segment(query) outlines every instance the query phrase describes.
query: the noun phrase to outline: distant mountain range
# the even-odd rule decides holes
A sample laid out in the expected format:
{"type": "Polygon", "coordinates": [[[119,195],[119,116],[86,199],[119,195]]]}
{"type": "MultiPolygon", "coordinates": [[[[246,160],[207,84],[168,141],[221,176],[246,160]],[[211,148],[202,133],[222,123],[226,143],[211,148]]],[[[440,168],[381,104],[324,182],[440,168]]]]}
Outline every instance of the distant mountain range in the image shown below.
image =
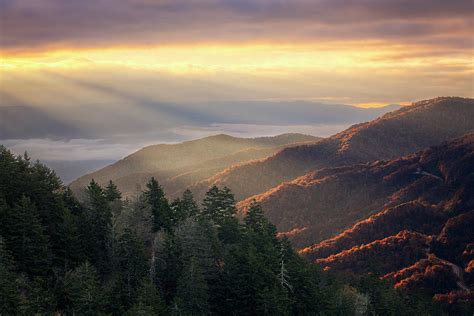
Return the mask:
{"type": "MultiPolygon", "coordinates": [[[[370,122],[355,125],[344,131],[315,144],[303,145],[285,149],[272,156],[262,160],[234,166],[222,172],[214,177],[190,188],[200,198],[210,185],[227,186],[231,188],[238,199],[244,199],[260,193],[270,194],[269,189],[276,194],[276,187],[286,181],[290,181],[311,171],[322,168],[349,165],[383,159],[390,159],[411,153],[452,138],[460,136],[474,128],[474,100],[461,98],[439,98],[431,100],[422,101],[387,114],[370,122]]],[[[264,197],[257,197],[259,201],[264,197]]]]}
{"type": "Polygon", "coordinates": [[[132,196],[144,189],[147,181],[152,177],[158,179],[170,196],[178,195],[185,189],[195,183],[211,177],[232,165],[266,157],[286,147],[308,142],[312,143],[317,142],[321,138],[299,134],[284,134],[272,137],[248,138],[239,138],[221,134],[200,139],[176,144],[160,144],[146,147],[111,165],[73,181],[69,186],[77,193],[93,179],[103,185],[110,180],[114,181],[125,196],[132,196]]]}
{"type": "Polygon", "coordinates": [[[345,125],[370,120],[400,107],[399,105],[389,105],[378,108],[361,108],[348,105],[298,101],[240,101],[185,104],[179,104],[155,102],[138,107],[134,104],[114,104],[119,109],[123,107],[134,107],[133,113],[112,109],[111,104],[87,104],[66,106],[51,106],[35,107],[22,104],[8,103],[4,100],[0,101],[0,139],[15,139],[48,138],[57,139],[84,138],[88,139],[118,137],[122,135],[141,135],[153,133],[175,138],[170,141],[177,141],[180,135],[173,133],[173,129],[185,126],[189,128],[204,128],[217,124],[233,124],[278,125],[284,126],[295,125],[345,125]],[[90,112],[95,113],[91,118],[90,112]]]}
{"type": "MultiPolygon", "coordinates": [[[[403,182],[388,182],[389,176],[400,169],[400,160],[390,160],[462,135],[474,130],[474,100],[458,98],[439,98],[433,100],[423,101],[391,113],[368,123],[360,124],[329,138],[315,144],[288,148],[265,160],[241,166],[220,175],[213,183],[232,187],[233,179],[239,179],[250,173],[266,175],[266,170],[272,170],[278,179],[289,178],[308,169],[312,171],[290,181],[279,183],[265,192],[251,197],[239,203],[239,207],[243,212],[254,198],[261,203],[269,219],[276,225],[280,232],[287,232],[298,246],[303,247],[330,237],[355,223],[378,211],[391,200],[393,194],[405,188],[408,184],[403,182]]],[[[237,191],[241,188],[236,184],[237,194],[245,196],[251,194],[249,187],[255,186],[255,191],[279,181],[261,176],[253,183],[249,181],[245,184],[245,190],[237,191]]]]}

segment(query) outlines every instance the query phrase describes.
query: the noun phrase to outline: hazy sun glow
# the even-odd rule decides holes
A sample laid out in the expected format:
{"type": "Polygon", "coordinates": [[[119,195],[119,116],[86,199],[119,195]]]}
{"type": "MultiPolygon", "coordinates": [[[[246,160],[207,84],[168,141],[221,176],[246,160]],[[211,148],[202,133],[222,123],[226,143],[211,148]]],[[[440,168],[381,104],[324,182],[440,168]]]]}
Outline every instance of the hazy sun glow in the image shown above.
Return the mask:
{"type": "Polygon", "coordinates": [[[462,54],[454,54],[447,56],[423,56],[424,47],[410,47],[377,42],[335,42],[330,44],[246,44],[215,44],[138,47],[113,47],[105,49],[66,49],[47,51],[26,55],[5,54],[2,58],[1,67],[7,71],[13,71],[21,69],[74,68],[83,68],[101,66],[117,67],[124,66],[137,69],[152,69],[174,73],[210,73],[223,71],[266,74],[264,72],[289,74],[314,70],[336,71],[343,72],[352,70],[391,69],[395,72],[416,67],[421,67],[427,64],[440,66],[461,65],[466,66],[465,71],[472,72],[470,56],[466,56],[462,54]]]}

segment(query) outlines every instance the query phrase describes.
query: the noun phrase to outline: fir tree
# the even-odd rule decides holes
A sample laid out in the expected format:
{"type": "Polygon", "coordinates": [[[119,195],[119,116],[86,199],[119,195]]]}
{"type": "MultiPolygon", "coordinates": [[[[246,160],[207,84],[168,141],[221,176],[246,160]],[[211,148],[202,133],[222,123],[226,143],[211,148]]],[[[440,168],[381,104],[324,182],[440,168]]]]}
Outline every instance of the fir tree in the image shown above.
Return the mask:
{"type": "Polygon", "coordinates": [[[154,283],[149,280],[149,278],[144,278],[141,283],[139,288],[135,304],[132,307],[127,313],[127,315],[134,316],[160,315],[161,313],[166,314],[166,308],[158,290],[155,286],[154,283]]]}
{"type": "Polygon", "coordinates": [[[120,200],[122,196],[116,185],[111,181],[113,180],[109,180],[109,182],[107,186],[105,188],[105,196],[108,201],[111,202],[118,200],[120,200]]]}
{"type": "Polygon", "coordinates": [[[169,204],[165,196],[164,192],[162,188],[154,178],[151,178],[147,185],[147,189],[144,193],[145,198],[149,205],[150,205],[153,217],[153,231],[157,232],[163,229],[169,232],[172,230],[172,218],[171,209],[169,204]]]}
{"type": "Polygon", "coordinates": [[[20,295],[18,287],[16,283],[16,276],[13,271],[14,267],[14,263],[10,253],[7,251],[6,246],[2,237],[0,235],[0,315],[13,315],[19,313],[20,295]]]}
{"type": "Polygon", "coordinates": [[[183,192],[181,200],[181,206],[184,211],[185,209],[185,217],[192,217],[196,216],[199,212],[199,208],[196,202],[192,193],[189,189],[187,189],[183,192]]]}
{"type": "Polygon", "coordinates": [[[12,208],[7,220],[6,237],[5,241],[9,250],[11,251],[14,257],[18,270],[25,272],[30,276],[35,276],[46,275],[50,268],[49,264],[51,256],[48,246],[48,240],[43,227],[40,222],[38,214],[35,205],[31,203],[29,198],[23,196],[18,203],[12,208]]]}
{"type": "Polygon", "coordinates": [[[147,274],[148,270],[147,259],[142,241],[139,240],[130,230],[126,229],[120,237],[118,242],[117,261],[118,271],[121,280],[123,293],[122,298],[122,304],[127,308],[131,306],[136,297],[137,290],[140,283],[147,274]]]}
{"type": "Polygon", "coordinates": [[[199,212],[199,208],[197,204],[194,199],[192,192],[188,189],[183,192],[182,197],[175,200],[171,205],[173,213],[173,225],[175,226],[189,217],[195,217],[199,212]]]}
{"type": "Polygon", "coordinates": [[[244,219],[245,226],[249,229],[256,231],[262,231],[266,230],[268,222],[267,221],[264,215],[263,210],[260,204],[256,202],[255,198],[251,203],[244,219]]]}
{"type": "Polygon", "coordinates": [[[112,216],[109,204],[104,191],[94,180],[92,180],[86,190],[87,198],[85,211],[84,214],[85,224],[87,228],[82,237],[90,262],[102,272],[110,271],[111,247],[112,242],[111,238],[112,216]]]}
{"type": "Polygon", "coordinates": [[[178,281],[177,292],[174,303],[173,309],[177,315],[205,315],[209,314],[209,303],[208,286],[205,280],[201,269],[196,259],[192,257],[185,267],[183,273],[178,281]]]}
{"type": "Polygon", "coordinates": [[[199,217],[208,220],[215,224],[218,229],[218,235],[220,240],[226,244],[236,243],[240,237],[240,226],[237,219],[235,218],[236,210],[235,204],[236,204],[234,197],[230,190],[226,186],[223,190],[219,190],[215,185],[207,192],[203,202],[203,207],[199,217]]]}
{"type": "Polygon", "coordinates": [[[236,213],[235,203],[236,203],[233,195],[230,190],[226,187],[222,190],[215,186],[212,186],[208,191],[203,201],[203,207],[201,215],[204,217],[209,219],[215,223],[215,224],[220,225],[228,219],[233,217],[236,213]]]}
{"type": "Polygon", "coordinates": [[[73,313],[80,315],[97,315],[104,311],[104,299],[102,295],[102,292],[98,278],[97,270],[92,265],[87,262],[85,262],[73,271],[66,275],[65,286],[66,296],[68,300],[68,310],[73,313]]]}

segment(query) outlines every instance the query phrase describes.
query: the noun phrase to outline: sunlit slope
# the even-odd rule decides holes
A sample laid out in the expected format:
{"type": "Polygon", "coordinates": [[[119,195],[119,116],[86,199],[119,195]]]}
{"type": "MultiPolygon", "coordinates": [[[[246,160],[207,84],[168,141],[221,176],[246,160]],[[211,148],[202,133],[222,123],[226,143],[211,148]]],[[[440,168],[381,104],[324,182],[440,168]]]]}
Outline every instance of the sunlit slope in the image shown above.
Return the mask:
{"type": "Polygon", "coordinates": [[[236,195],[237,199],[242,199],[268,191],[286,181],[290,181],[311,171],[319,168],[340,166],[366,162],[383,159],[390,159],[414,152],[464,134],[474,128],[474,99],[444,97],[419,102],[390,113],[370,122],[356,125],[342,132],[315,144],[303,145],[282,150],[275,155],[264,160],[235,166],[192,188],[201,197],[210,185],[229,186],[236,195]]]}
{"type": "MultiPolygon", "coordinates": [[[[290,232],[289,236],[298,247],[306,247],[331,237],[374,214],[378,214],[366,223],[362,222],[354,228],[356,232],[362,232],[369,241],[361,237],[349,238],[353,243],[348,242],[347,232],[336,242],[329,242],[325,247],[316,246],[307,250],[308,253],[319,253],[324,256],[377,239],[382,239],[405,229],[421,229],[425,233],[430,233],[424,222],[425,218],[431,226],[446,220],[434,206],[447,205],[447,211],[454,211],[459,203],[465,203],[467,208],[474,207],[472,195],[474,168],[474,133],[462,138],[431,149],[392,160],[353,165],[344,167],[321,169],[284,184],[267,193],[256,197],[262,204],[268,218],[276,225],[280,232],[290,232]]],[[[246,200],[239,204],[241,209],[245,209],[250,201],[246,200]]]]}
{"type": "Polygon", "coordinates": [[[153,176],[157,178],[164,187],[168,194],[173,195],[179,193],[196,182],[212,176],[233,164],[240,163],[251,160],[264,158],[290,145],[308,142],[316,142],[320,138],[299,134],[284,134],[272,137],[248,138],[239,138],[221,134],[200,139],[176,144],[163,144],[148,146],[111,165],[73,181],[70,185],[73,190],[78,192],[93,179],[102,185],[113,179],[125,196],[131,196],[145,187],[145,183],[153,176]]]}
{"type": "MultiPolygon", "coordinates": [[[[357,204],[343,212],[328,212],[333,218],[332,224],[339,221],[343,222],[375,212],[376,213],[331,238],[303,249],[302,253],[326,269],[353,274],[373,273],[393,282],[395,286],[409,290],[422,289],[433,295],[438,294],[437,299],[444,300],[450,291],[452,298],[462,296],[474,283],[474,132],[463,137],[419,153],[377,166],[370,166],[375,175],[386,169],[384,173],[372,179],[365,180],[373,187],[376,183],[379,187],[378,193],[371,191],[372,199],[378,200],[385,195],[385,203],[377,208],[369,204],[364,208],[357,204]],[[398,167],[392,168],[395,163],[398,167]]],[[[317,239],[316,226],[310,226],[306,232],[317,239]]],[[[331,225],[327,220],[320,216],[327,225],[331,225]]],[[[351,174],[355,182],[355,173],[351,174]]]]}

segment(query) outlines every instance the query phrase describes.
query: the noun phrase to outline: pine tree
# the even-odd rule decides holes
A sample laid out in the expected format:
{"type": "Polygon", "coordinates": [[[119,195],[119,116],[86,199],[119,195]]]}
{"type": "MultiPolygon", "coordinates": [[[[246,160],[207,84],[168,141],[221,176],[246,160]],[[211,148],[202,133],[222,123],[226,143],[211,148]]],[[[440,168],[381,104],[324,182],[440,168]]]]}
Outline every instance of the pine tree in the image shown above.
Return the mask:
{"type": "Polygon", "coordinates": [[[64,204],[64,207],[70,210],[72,214],[76,216],[82,214],[83,210],[83,206],[81,204],[76,198],[70,187],[67,187],[62,191],[61,198],[64,204]]]}
{"type": "Polygon", "coordinates": [[[111,238],[110,236],[111,242],[111,256],[114,257],[116,251],[117,243],[117,236],[119,228],[119,220],[123,207],[123,202],[121,199],[122,196],[120,191],[118,190],[116,185],[110,179],[108,184],[104,190],[105,197],[109,203],[109,205],[111,212],[111,238]]]}
{"type": "Polygon", "coordinates": [[[183,273],[178,281],[177,292],[173,308],[178,315],[209,315],[209,303],[208,286],[205,280],[201,269],[196,259],[193,256],[184,269],[183,273]]]}
{"type": "Polygon", "coordinates": [[[209,222],[203,221],[196,222],[189,217],[179,228],[176,236],[179,241],[181,249],[181,260],[183,265],[185,265],[193,259],[200,267],[207,282],[209,283],[213,283],[217,277],[218,269],[217,271],[216,263],[218,260],[218,255],[216,247],[219,247],[218,242],[216,229],[209,222]]]}
{"type": "Polygon", "coordinates": [[[13,271],[14,267],[13,259],[10,254],[7,250],[3,239],[0,235],[0,315],[14,315],[19,313],[20,299],[20,295],[18,287],[16,283],[16,276],[13,271]]]}
{"type": "Polygon", "coordinates": [[[49,264],[51,256],[48,246],[48,240],[44,232],[44,229],[40,222],[38,214],[35,205],[31,203],[29,198],[23,196],[18,203],[12,208],[7,220],[6,234],[5,241],[8,248],[12,253],[19,271],[27,273],[30,276],[37,276],[46,275],[50,268],[49,264]]]}
{"type": "Polygon", "coordinates": [[[158,290],[155,286],[154,283],[149,280],[149,278],[144,278],[142,281],[138,290],[136,302],[132,307],[127,313],[127,315],[134,316],[138,316],[159,315],[166,313],[166,308],[158,290]]]}
{"type": "Polygon", "coordinates": [[[268,222],[267,221],[264,215],[263,210],[260,204],[256,202],[255,198],[251,203],[244,219],[244,221],[246,228],[253,230],[257,232],[266,230],[268,222]]]}
{"type": "Polygon", "coordinates": [[[171,232],[172,228],[172,218],[171,209],[169,204],[165,196],[164,192],[162,188],[154,178],[151,178],[147,185],[147,189],[144,193],[145,198],[149,205],[150,205],[153,217],[153,231],[157,232],[163,229],[168,232],[171,232]]]}
{"type": "Polygon", "coordinates": [[[87,262],[85,262],[73,271],[66,275],[65,286],[66,297],[68,301],[68,310],[73,313],[80,315],[97,315],[104,311],[104,299],[102,295],[102,290],[99,283],[97,271],[92,265],[87,262]]]}
{"type": "Polygon", "coordinates": [[[177,281],[182,271],[183,267],[181,244],[178,239],[174,234],[164,234],[164,240],[160,241],[156,246],[156,254],[157,260],[153,262],[156,273],[153,278],[163,294],[163,297],[167,303],[171,303],[172,300],[176,293],[177,281]]]}
{"type": "Polygon", "coordinates": [[[219,190],[218,186],[212,186],[208,191],[203,201],[203,209],[201,215],[204,217],[209,219],[215,223],[215,224],[220,225],[228,219],[233,217],[236,213],[235,203],[236,203],[233,195],[230,190],[226,186],[223,190],[219,190]]]}
{"type": "Polygon", "coordinates": [[[118,272],[123,286],[122,290],[124,295],[122,297],[122,303],[127,309],[136,298],[136,293],[140,283],[147,274],[148,270],[147,259],[142,241],[139,240],[130,230],[126,229],[119,239],[118,244],[117,259],[118,272]]]}
{"type": "Polygon", "coordinates": [[[173,226],[175,226],[187,219],[189,217],[195,217],[199,212],[199,208],[197,204],[194,199],[192,192],[188,189],[183,192],[182,197],[177,199],[173,202],[171,206],[173,215],[172,214],[173,220],[173,226]]]}
{"type": "Polygon", "coordinates": [[[87,228],[84,232],[82,238],[84,242],[84,248],[87,249],[87,253],[90,261],[95,266],[102,272],[110,270],[111,249],[112,241],[111,236],[112,216],[109,204],[104,191],[94,180],[92,180],[86,190],[87,198],[84,216],[85,224],[87,228]]]}
{"type": "Polygon", "coordinates": [[[64,209],[63,221],[60,226],[60,231],[62,244],[62,248],[60,252],[55,255],[59,255],[62,263],[63,272],[70,270],[75,267],[86,259],[86,252],[83,243],[81,239],[80,226],[81,222],[79,217],[74,215],[69,209],[64,209]]]}
{"type": "Polygon", "coordinates": [[[184,217],[192,217],[196,216],[199,212],[199,208],[196,202],[192,193],[189,189],[187,189],[183,192],[181,200],[181,206],[185,211],[186,216],[184,217]]]}
{"type": "Polygon", "coordinates": [[[223,190],[219,190],[215,185],[208,190],[203,201],[203,207],[199,217],[211,221],[218,229],[219,240],[226,244],[236,243],[240,237],[240,226],[237,219],[235,218],[236,210],[235,204],[236,204],[234,197],[230,190],[226,186],[223,190]]]}
{"type": "Polygon", "coordinates": [[[109,182],[107,186],[105,188],[105,196],[108,201],[111,202],[118,200],[120,200],[122,196],[116,185],[111,181],[113,180],[109,180],[109,182]]]}

